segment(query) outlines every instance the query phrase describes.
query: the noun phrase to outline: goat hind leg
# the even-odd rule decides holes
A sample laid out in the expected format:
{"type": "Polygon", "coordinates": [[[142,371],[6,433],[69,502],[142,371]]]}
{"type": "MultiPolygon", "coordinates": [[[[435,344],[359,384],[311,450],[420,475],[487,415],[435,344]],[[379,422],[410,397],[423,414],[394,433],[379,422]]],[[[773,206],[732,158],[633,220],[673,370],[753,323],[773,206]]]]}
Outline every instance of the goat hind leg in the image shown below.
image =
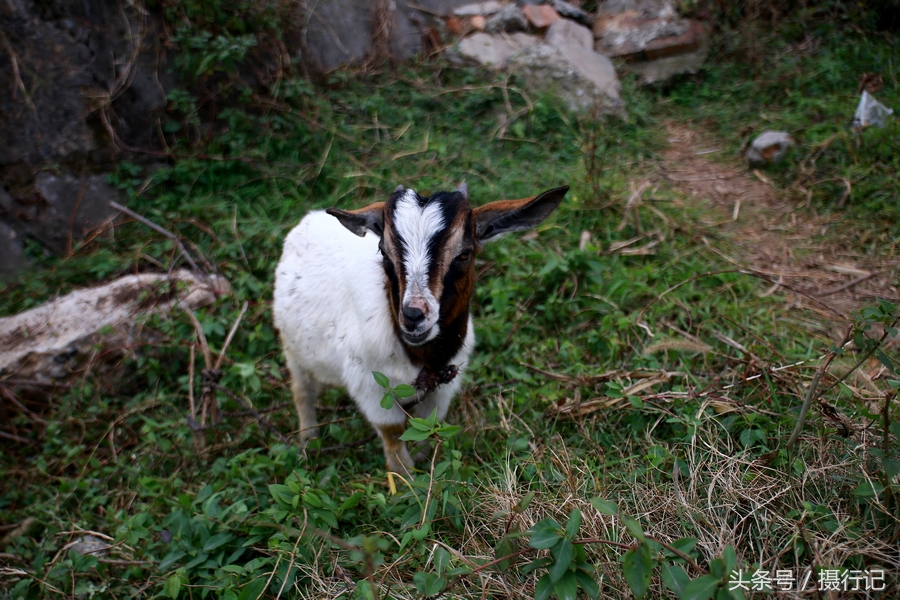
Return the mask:
{"type": "Polygon", "coordinates": [[[299,421],[299,436],[301,440],[318,437],[319,430],[315,412],[315,402],[321,387],[307,372],[298,365],[294,364],[288,356],[288,365],[292,378],[292,393],[299,421]]]}

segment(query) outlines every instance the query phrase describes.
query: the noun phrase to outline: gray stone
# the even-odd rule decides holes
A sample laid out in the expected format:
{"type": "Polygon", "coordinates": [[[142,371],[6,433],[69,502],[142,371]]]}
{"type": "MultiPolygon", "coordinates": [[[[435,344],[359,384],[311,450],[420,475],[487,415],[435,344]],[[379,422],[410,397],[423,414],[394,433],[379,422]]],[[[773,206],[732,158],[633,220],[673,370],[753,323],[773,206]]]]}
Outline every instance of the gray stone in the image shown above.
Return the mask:
{"type": "Polygon", "coordinates": [[[625,69],[638,73],[645,84],[668,79],[677,74],[696,72],[702,65],[708,54],[708,35],[701,22],[679,18],[673,0],[608,0],[599,4],[593,30],[596,40],[595,49],[608,56],[622,59],[625,69]]]}
{"type": "Polygon", "coordinates": [[[589,27],[593,24],[594,19],[589,13],[563,0],[552,0],[548,3],[562,16],[568,19],[571,19],[589,27]]]}
{"type": "Polygon", "coordinates": [[[313,3],[307,3],[306,21],[303,27],[301,47],[308,53],[303,58],[313,70],[324,72],[332,71],[344,65],[361,64],[375,55],[374,39],[377,19],[376,10],[385,10],[389,37],[387,43],[391,58],[403,60],[413,57],[423,50],[425,37],[431,28],[437,25],[437,15],[448,15],[460,5],[467,4],[466,0],[421,0],[417,2],[406,2],[394,0],[384,0],[378,3],[353,0],[319,0],[313,3]]]}
{"type": "Polygon", "coordinates": [[[488,19],[485,25],[486,32],[512,32],[526,30],[528,26],[528,21],[523,11],[517,5],[509,5],[488,19]]]}
{"type": "Polygon", "coordinates": [[[453,10],[453,14],[459,17],[482,16],[487,16],[492,15],[501,11],[505,8],[505,4],[492,0],[489,1],[466,4],[453,10]]]}
{"type": "Polygon", "coordinates": [[[780,162],[786,154],[788,149],[794,145],[794,140],[788,133],[784,132],[767,130],[755,138],[745,152],[745,158],[749,166],[763,166],[780,162]]]}
{"type": "Polygon", "coordinates": [[[362,61],[372,52],[373,32],[373,15],[369,2],[362,5],[354,0],[328,0],[310,4],[306,34],[306,43],[309,50],[311,62],[322,71],[333,70],[345,64],[354,64],[362,61]]]}
{"type": "Polygon", "coordinates": [[[696,73],[700,70],[708,57],[709,49],[705,44],[702,48],[692,52],[686,52],[672,56],[657,58],[653,60],[627,63],[625,69],[638,75],[642,83],[649,84],[667,81],[677,75],[696,73]]]}
{"type": "Polygon", "coordinates": [[[42,171],[36,177],[35,183],[30,192],[19,200],[3,193],[0,197],[0,214],[20,235],[33,237],[59,255],[66,255],[80,240],[117,214],[110,207],[108,202],[120,199],[118,192],[106,182],[105,176],[97,175],[80,179],[68,174],[58,174],[42,171]]]}
{"type": "Polygon", "coordinates": [[[149,274],[129,275],[102,286],[79,290],[29,311],[0,319],[0,375],[14,373],[16,378],[41,382],[72,380],[87,369],[105,367],[116,368],[124,352],[132,352],[146,336],[153,334],[136,324],[139,316],[187,308],[194,309],[210,304],[220,295],[231,291],[228,282],[219,276],[202,277],[181,269],[170,274],[149,274]]]}
{"type": "Polygon", "coordinates": [[[108,542],[94,535],[86,535],[77,540],[66,545],[64,549],[74,551],[79,554],[84,555],[91,555],[99,558],[108,555],[108,551],[111,546],[108,542]]]}
{"type": "Polygon", "coordinates": [[[621,86],[612,63],[606,57],[580,45],[576,41],[561,47],[555,47],[545,43],[538,44],[513,53],[508,60],[510,70],[519,74],[530,89],[557,94],[571,110],[589,110],[597,107],[602,113],[624,115],[624,106],[620,96],[621,86]]]}
{"type": "Polygon", "coordinates": [[[539,41],[537,37],[520,32],[507,36],[499,34],[491,34],[479,32],[462,39],[453,47],[449,49],[447,55],[451,62],[460,65],[466,64],[482,66],[496,70],[503,69],[507,64],[509,58],[512,53],[526,47],[536,45],[539,41]]]}
{"type": "Polygon", "coordinates": [[[0,221],[0,280],[12,278],[19,274],[26,267],[26,261],[23,250],[21,238],[16,231],[4,223],[0,221]]]}
{"type": "Polygon", "coordinates": [[[155,122],[166,106],[166,93],[160,86],[157,72],[165,72],[157,57],[164,56],[160,20],[153,15],[109,0],[82,0],[78,2],[48,0],[40,2],[6,2],[1,9],[6,49],[0,53],[0,142],[0,175],[8,185],[7,167],[90,160],[98,157],[108,162],[113,156],[97,151],[110,145],[97,117],[100,108],[105,110],[115,125],[118,136],[128,144],[145,148],[157,148],[155,122]],[[134,61],[128,62],[134,47],[140,48],[134,61]]]}
{"type": "Polygon", "coordinates": [[[545,36],[545,42],[550,45],[557,48],[563,48],[571,46],[592,50],[594,41],[593,35],[590,29],[572,21],[566,19],[562,19],[551,24],[545,36]]]}

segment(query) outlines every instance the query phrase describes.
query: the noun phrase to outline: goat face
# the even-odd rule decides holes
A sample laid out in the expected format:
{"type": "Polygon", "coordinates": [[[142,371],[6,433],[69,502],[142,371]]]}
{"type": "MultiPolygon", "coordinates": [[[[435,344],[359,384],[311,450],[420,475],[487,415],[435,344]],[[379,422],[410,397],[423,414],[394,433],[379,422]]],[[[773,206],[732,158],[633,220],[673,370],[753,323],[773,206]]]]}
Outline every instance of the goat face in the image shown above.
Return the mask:
{"type": "Polygon", "coordinates": [[[473,209],[468,202],[468,189],[464,183],[454,192],[438,192],[428,198],[400,185],[386,202],[373,204],[355,211],[327,210],[351,231],[362,236],[369,230],[378,235],[395,329],[411,357],[437,369],[458,349],[466,332],[469,303],[475,279],[474,258],[482,242],[502,233],[529,229],[547,217],[561,201],[568,188],[556,188],[535,198],[495,202],[473,209]],[[437,341],[440,335],[442,343],[428,344],[437,341]]]}

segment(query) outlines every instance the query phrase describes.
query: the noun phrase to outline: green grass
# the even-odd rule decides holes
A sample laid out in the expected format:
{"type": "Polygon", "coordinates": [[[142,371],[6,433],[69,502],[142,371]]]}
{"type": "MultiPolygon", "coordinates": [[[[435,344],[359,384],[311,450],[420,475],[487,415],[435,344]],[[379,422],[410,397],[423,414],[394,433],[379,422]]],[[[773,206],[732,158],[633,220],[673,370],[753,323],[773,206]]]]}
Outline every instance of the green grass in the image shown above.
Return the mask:
{"type": "MultiPolygon", "coordinates": [[[[185,314],[152,317],[146,324],[165,340],[130,360],[129,375],[113,387],[99,375],[88,375],[42,409],[44,426],[17,412],[13,425],[34,444],[3,446],[0,514],[5,525],[35,520],[2,546],[4,596],[194,597],[423,597],[445,588],[445,597],[528,597],[556,576],[558,596],[569,597],[571,578],[591,578],[605,597],[625,597],[647,585],[649,597],[672,597],[663,572],[674,568],[714,587],[738,566],[745,571],[798,568],[886,569],[889,585],[898,586],[896,438],[884,442],[879,405],[842,386],[826,398],[856,424],[873,426],[842,439],[830,423],[815,415],[795,452],[784,449],[813,371],[833,341],[816,315],[788,313],[779,298],[758,296],[769,285],[739,273],[704,249],[700,208],[687,208],[675,190],[660,188],[641,210],[642,227],[660,240],[649,257],[606,253],[611,244],[636,236],[630,219],[620,228],[630,183],[650,172],[663,141],[662,119],[709,124],[734,148],[739,124],[761,125],[762,114],[805,140],[789,164],[796,165],[817,142],[838,134],[814,169],[816,207],[828,207],[834,178],[867,176],[867,184],[856,184],[848,216],[874,210],[878,219],[896,219],[897,131],[866,132],[866,147],[856,150],[846,126],[853,111],[853,74],[868,58],[893,61],[897,51],[884,41],[871,41],[860,51],[838,43],[802,59],[786,53],[755,75],[727,62],[663,94],[627,87],[628,122],[569,115],[554,100],[533,98],[479,73],[427,65],[362,79],[341,74],[326,88],[285,80],[267,101],[219,113],[214,137],[201,147],[171,138],[179,158],[160,170],[122,163],[114,180],[130,196],[129,207],[177,234],[229,279],[235,292],[197,315],[214,351],[221,347],[244,302],[251,306],[228,350],[223,386],[263,409],[291,401],[270,307],[272,277],[285,233],[312,207],[357,207],[385,196],[399,183],[430,193],[467,180],[474,203],[529,196],[564,183],[573,187],[566,201],[532,240],[513,235],[490,244],[479,259],[480,280],[472,303],[479,344],[464,389],[449,415],[464,431],[442,440],[435,468],[389,490],[377,441],[352,446],[371,433],[342,390],[328,390],[320,400],[323,438],[304,453],[282,444],[242,406],[221,394],[222,423],[204,432],[201,450],[186,424],[189,385],[199,394],[199,375],[189,382],[189,350],[196,333],[185,314]],[[116,548],[100,559],[64,550],[86,530],[111,536],[116,548]],[[771,367],[803,363],[782,371],[768,371],[712,333],[735,339],[771,367]],[[501,115],[528,107],[534,105],[499,138],[501,115]],[[539,535],[522,533],[538,522],[552,552],[529,549],[539,535]],[[669,376],[648,389],[634,387],[663,371],[669,376]],[[696,568],[659,544],[684,548],[696,568]],[[481,565],[520,551],[508,564],[481,565]],[[579,251],[581,232],[591,231],[591,243],[579,251]],[[573,528],[567,537],[545,519],[573,528]],[[586,160],[585,148],[596,148],[596,161],[586,160]]],[[[27,309],[68,290],[132,271],[172,265],[172,242],[132,221],[66,259],[37,257],[41,274],[7,286],[0,295],[0,315],[27,309]]],[[[297,426],[289,404],[264,415],[284,434],[297,426]]],[[[785,193],[792,193],[796,172],[786,165],[777,174],[785,193]]],[[[900,108],[900,92],[890,79],[881,101],[900,108]]],[[[893,309],[867,315],[869,322],[894,319],[893,309]]]]}

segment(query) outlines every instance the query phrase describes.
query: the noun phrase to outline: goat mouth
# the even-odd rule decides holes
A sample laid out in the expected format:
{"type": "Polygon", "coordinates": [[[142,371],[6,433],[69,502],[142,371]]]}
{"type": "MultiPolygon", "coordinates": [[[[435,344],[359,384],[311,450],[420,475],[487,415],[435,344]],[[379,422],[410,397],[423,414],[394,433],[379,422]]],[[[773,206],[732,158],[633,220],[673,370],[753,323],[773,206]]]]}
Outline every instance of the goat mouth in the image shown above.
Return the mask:
{"type": "Polygon", "coordinates": [[[415,334],[404,331],[401,332],[401,336],[404,342],[412,346],[418,346],[423,344],[428,341],[431,332],[431,328],[423,332],[415,334]]]}

